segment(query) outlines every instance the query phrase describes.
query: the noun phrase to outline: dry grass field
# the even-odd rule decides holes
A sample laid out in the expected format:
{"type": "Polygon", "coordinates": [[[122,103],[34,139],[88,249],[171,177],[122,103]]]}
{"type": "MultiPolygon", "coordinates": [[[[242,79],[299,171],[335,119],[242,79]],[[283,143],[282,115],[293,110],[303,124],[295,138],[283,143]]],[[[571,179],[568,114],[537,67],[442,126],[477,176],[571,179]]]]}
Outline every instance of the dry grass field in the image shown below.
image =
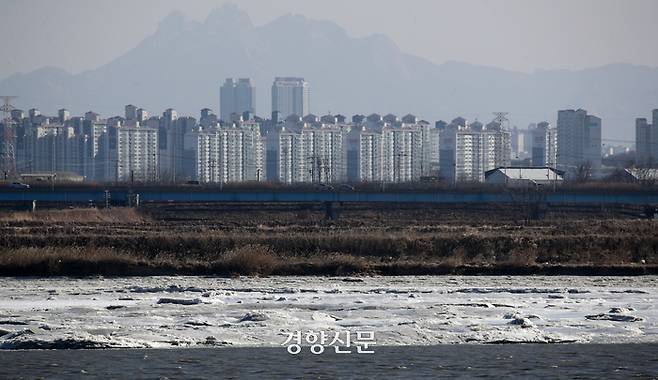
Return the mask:
{"type": "Polygon", "coordinates": [[[489,206],[402,206],[384,205],[374,208],[364,205],[344,205],[337,221],[325,220],[323,208],[317,205],[285,205],[146,205],[139,209],[115,208],[110,210],[86,209],[44,210],[0,213],[0,275],[32,276],[37,275],[147,275],[170,274],[235,275],[451,274],[635,274],[658,273],[658,222],[641,219],[628,210],[584,209],[558,209],[541,221],[528,221],[523,211],[513,207],[489,206]]]}

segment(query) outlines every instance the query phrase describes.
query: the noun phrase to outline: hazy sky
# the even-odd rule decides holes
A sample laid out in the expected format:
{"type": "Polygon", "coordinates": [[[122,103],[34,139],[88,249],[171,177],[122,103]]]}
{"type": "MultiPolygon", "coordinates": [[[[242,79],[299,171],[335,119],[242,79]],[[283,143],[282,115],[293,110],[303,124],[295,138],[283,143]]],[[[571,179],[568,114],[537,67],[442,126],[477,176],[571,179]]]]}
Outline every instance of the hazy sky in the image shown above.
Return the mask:
{"type": "MultiPolygon", "coordinates": [[[[297,13],[311,18],[331,20],[343,26],[353,37],[379,33],[387,34],[405,51],[439,63],[454,60],[524,71],[561,68],[576,69],[620,62],[640,64],[658,67],[658,0],[245,0],[231,1],[248,12],[256,25],[263,24],[285,13],[297,13]]],[[[143,38],[153,33],[161,19],[173,10],[181,10],[192,19],[203,20],[212,9],[220,6],[227,1],[219,0],[1,0],[0,28],[4,37],[0,65],[0,79],[16,72],[27,72],[43,66],[57,66],[76,73],[102,65],[137,45],[143,38]]]]}

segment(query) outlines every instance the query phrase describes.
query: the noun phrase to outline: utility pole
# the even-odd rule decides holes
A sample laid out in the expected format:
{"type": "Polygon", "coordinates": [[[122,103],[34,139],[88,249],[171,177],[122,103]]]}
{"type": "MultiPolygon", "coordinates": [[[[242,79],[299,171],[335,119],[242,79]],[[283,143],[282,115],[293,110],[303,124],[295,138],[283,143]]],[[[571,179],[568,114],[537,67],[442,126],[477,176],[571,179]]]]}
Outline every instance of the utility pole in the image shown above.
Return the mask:
{"type": "Polygon", "coordinates": [[[212,183],[216,182],[215,175],[215,160],[213,159],[211,159],[209,165],[210,172],[209,175],[209,182],[212,183]]]}
{"type": "Polygon", "coordinates": [[[51,175],[54,175],[56,171],[56,161],[57,163],[56,157],[57,159],[56,152],[56,139],[57,129],[55,128],[51,130],[55,132],[51,134],[51,143],[52,141],[51,148],[51,156],[52,154],[51,161],[51,175]]]}

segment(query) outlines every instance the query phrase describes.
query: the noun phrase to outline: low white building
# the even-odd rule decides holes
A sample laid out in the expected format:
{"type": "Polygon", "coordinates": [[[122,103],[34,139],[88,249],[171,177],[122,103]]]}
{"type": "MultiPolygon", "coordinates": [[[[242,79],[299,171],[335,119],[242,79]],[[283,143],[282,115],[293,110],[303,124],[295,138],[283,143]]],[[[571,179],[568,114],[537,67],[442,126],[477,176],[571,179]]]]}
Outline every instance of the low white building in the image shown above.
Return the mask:
{"type": "Polygon", "coordinates": [[[562,184],[564,172],[550,167],[500,167],[495,169],[490,170],[485,173],[485,183],[489,184],[502,185],[510,187],[524,187],[547,186],[556,186],[562,184]]]}

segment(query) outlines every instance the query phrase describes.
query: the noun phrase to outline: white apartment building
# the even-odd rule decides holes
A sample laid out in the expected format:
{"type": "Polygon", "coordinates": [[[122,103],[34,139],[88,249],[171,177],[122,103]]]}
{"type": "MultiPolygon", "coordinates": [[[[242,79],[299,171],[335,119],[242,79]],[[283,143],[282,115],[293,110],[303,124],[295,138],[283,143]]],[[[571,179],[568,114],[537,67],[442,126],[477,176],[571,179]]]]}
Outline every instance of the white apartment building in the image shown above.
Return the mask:
{"type": "Polygon", "coordinates": [[[581,109],[576,110],[564,110],[558,111],[557,132],[557,161],[558,169],[572,172],[577,170],[584,165],[591,167],[591,169],[597,169],[601,167],[601,119],[592,115],[588,115],[586,110],[581,109]]]}
{"type": "Polygon", "coordinates": [[[193,178],[203,183],[220,183],[254,181],[265,181],[265,173],[263,140],[260,134],[260,127],[258,123],[251,121],[243,121],[229,126],[213,127],[188,133],[185,138],[186,151],[190,151],[195,164],[195,172],[193,178]]]}
{"type": "Polygon", "coordinates": [[[419,180],[424,170],[424,166],[429,162],[423,148],[424,136],[422,127],[416,124],[403,124],[400,126],[385,126],[382,130],[382,139],[381,143],[382,147],[382,180],[385,182],[393,182],[397,183],[406,182],[410,182],[419,180]]]}
{"type": "Polygon", "coordinates": [[[482,182],[486,171],[503,166],[509,166],[511,162],[511,151],[510,132],[494,121],[485,127],[477,121],[470,125],[463,119],[456,119],[447,127],[441,131],[440,140],[440,172],[441,176],[454,182],[482,182]]]}
{"type": "Polygon", "coordinates": [[[317,124],[303,123],[301,128],[284,128],[279,132],[278,145],[278,159],[279,181],[286,183],[296,183],[300,182],[323,183],[342,182],[347,180],[347,143],[350,126],[341,124],[317,124]]]}
{"type": "Polygon", "coordinates": [[[377,182],[382,181],[382,171],[383,167],[382,156],[382,133],[371,131],[364,126],[360,132],[359,137],[359,155],[358,157],[359,173],[358,177],[360,182],[377,182]]]}
{"type": "Polygon", "coordinates": [[[56,124],[44,124],[29,129],[25,150],[26,168],[28,173],[73,173],[85,176],[91,170],[92,162],[87,152],[87,136],[76,134],[73,127],[56,124]]]}
{"type": "Polygon", "coordinates": [[[361,128],[359,142],[359,180],[369,182],[404,182],[417,181],[423,176],[428,176],[436,172],[438,164],[438,132],[428,123],[424,121],[418,121],[414,115],[405,115],[400,123],[395,115],[390,114],[379,120],[368,122],[361,128]]]}
{"type": "Polygon", "coordinates": [[[109,179],[107,173],[110,172],[110,156],[108,150],[103,148],[102,143],[106,137],[108,130],[107,122],[101,121],[93,121],[83,120],[82,132],[86,137],[86,152],[89,158],[93,163],[88,172],[84,175],[86,180],[99,182],[107,180],[114,180],[115,176],[113,170],[109,179]]]}
{"type": "Polygon", "coordinates": [[[116,138],[116,180],[120,182],[154,182],[158,180],[158,138],[159,131],[153,128],[130,126],[131,127],[124,126],[115,128],[116,138]]]}

